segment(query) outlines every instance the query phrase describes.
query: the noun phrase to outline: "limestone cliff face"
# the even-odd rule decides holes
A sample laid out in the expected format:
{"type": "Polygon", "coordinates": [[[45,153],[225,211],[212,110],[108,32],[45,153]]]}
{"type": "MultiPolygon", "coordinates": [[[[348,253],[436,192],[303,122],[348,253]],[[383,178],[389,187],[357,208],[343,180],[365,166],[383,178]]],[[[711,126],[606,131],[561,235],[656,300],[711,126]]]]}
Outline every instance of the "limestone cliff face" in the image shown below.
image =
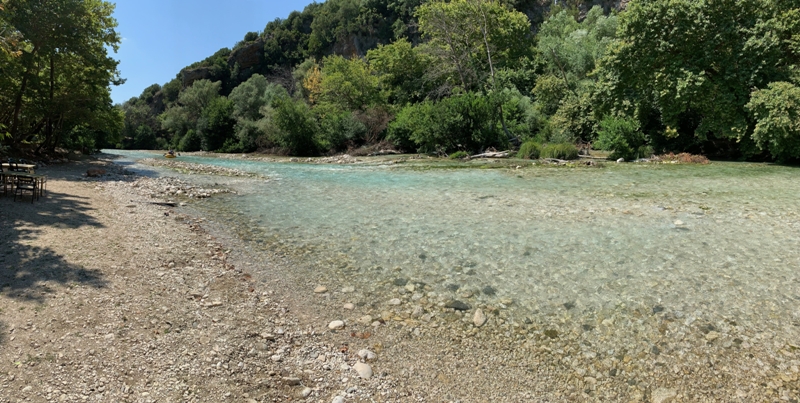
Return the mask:
{"type": "Polygon", "coordinates": [[[203,79],[209,79],[213,78],[213,75],[211,67],[199,67],[195,68],[187,68],[181,71],[182,84],[184,88],[191,86],[195,81],[203,79]]]}
{"type": "Polygon", "coordinates": [[[350,35],[346,40],[337,42],[333,48],[333,53],[347,57],[357,56],[360,57],[364,57],[369,50],[375,48],[379,43],[377,38],[360,35],[350,35]]]}
{"type": "Polygon", "coordinates": [[[232,74],[235,80],[243,81],[250,77],[253,73],[260,72],[266,68],[267,62],[264,52],[264,44],[263,40],[259,38],[258,40],[248,43],[233,50],[227,60],[228,67],[232,74]]]}
{"type": "Polygon", "coordinates": [[[233,50],[228,58],[228,65],[232,70],[237,63],[240,69],[249,69],[262,63],[264,54],[263,50],[264,46],[264,42],[260,39],[233,50]]]}

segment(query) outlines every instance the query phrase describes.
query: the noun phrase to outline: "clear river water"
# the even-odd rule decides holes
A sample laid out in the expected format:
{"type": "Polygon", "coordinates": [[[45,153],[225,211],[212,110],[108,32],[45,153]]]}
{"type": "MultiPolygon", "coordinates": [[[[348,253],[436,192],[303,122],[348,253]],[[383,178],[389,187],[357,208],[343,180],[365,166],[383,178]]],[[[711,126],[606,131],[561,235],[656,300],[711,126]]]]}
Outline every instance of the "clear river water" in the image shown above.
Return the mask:
{"type": "MultiPolygon", "coordinates": [[[[204,178],[236,190],[236,194],[216,196],[193,205],[211,220],[230,229],[254,252],[280,249],[315,281],[354,287],[369,303],[379,307],[399,292],[412,299],[457,300],[472,306],[501,306],[506,323],[558,323],[562,333],[616,323],[625,328],[643,324],[641,318],[667,311],[681,326],[705,326],[704,330],[749,335],[745,340],[769,337],[777,348],[800,341],[800,231],[797,206],[800,199],[800,172],[797,168],[745,163],[713,163],[709,165],[609,164],[602,168],[527,167],[520,169],[460,169],[412,164],[353,164],[349,165],[259,162],[254,160],[183,156],[182,161],[228,167],[266,175],[265,179],[214,177],[204,178]]],[[[106,151],[124,156],[123,162],[154,155],[143,152],[106,151]]],[[[180,176],[176,172],[148,167],[154,174],[180,176]]]]}

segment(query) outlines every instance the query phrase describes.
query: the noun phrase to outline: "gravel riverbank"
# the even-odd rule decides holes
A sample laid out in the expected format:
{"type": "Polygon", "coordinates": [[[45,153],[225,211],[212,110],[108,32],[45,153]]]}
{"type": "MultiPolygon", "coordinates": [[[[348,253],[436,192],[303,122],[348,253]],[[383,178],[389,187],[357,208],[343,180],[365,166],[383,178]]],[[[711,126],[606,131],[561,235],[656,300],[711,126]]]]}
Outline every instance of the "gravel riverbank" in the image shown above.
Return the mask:
{"type": "Polygon", "coordinates": [[[49,176],[48,196],[32,204],[0,199],[0,402],[269,402],[286,401],[331,402],[549,402],[571,401],[652,402],[727,402],[798,401],[798,347],[770,345],[768,332],[734,338],[736,323],[701,329],[658,309],[641,313],[640,321],[655,332],[642,335],[642,343],[625,351],[596,351],[591,346],[614,338],[614,319],[558,333],[542,323],[510,323],[503,320],[502,306],[477,310],[453,304],[426,304],[414,295],[435,299],[411,283],[395,284],[397,297],[377,305],[348,284],[317,284],[293,272],[289,259],[277,254],[255,259],[217,223],[210,223],[193,213],[192,204],[226,190],[163,178],[139,178],[104,160],[53,165],[41,171],[49,176]],[[84,177],[88,168],[103,168],[108,173],[96,178],[84,177]],[[178,201],[175,208],[151,203],[169,199],[178,201]]]}

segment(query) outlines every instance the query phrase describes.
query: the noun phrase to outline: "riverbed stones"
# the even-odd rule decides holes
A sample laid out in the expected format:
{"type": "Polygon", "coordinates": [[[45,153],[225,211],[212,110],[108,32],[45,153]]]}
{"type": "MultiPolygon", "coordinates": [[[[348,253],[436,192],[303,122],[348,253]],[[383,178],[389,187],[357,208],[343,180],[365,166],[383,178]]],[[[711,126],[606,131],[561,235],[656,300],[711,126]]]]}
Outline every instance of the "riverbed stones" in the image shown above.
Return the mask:
{"type": "Polygon", "coordinates": [[[355,305],[351,303],[345,303],[343,306],[344,309],[349,310],[353,310],[355,307],[355,305]]]}
{"type": "Polygon", "coordinates": [[[327,292],[328,291],[327,287],[323,286],[324,285],[319,285],[314,289],[314,293],[318,293],[318,294],[327,292]]]}
{"type": "Polygon", "coordinates": [[[329,330],[338,330],[344,328],[345,324],[342,320],[333,320],[335,321],[331,321],[328,325],[329,330]]]}
{"type": "Polygon", "coordinates": [[[377,355],[373,352],[367,349],[360,349],[357,354],[362,360],[369,361],[374,361],[377,357],[377,355]]]}
{"type": "Polygon", "coordinates": [[[340,396],[336,396],[332,399],[331,403],[343,403],[345,402],[344,397],[340,396]]]}
{"type": "Polygon", "coordinates": [[[667,388],[658,388],[652,393],[651,398],[651,403],[669,403],[674,401],[677,396],[677,392],[675,389],[667,388]]]}
{"type": "Polygon", "coordinates": [[[363,379],[369,379],[373,376],[373,371],[370,365],[362,362],[357,362],[352,368],[357,372],[359,377],[363,379]]]}
{"type": "Polygon", "coordinates": [[[487,318],[483,311],[481,309],[477,309],[474,314],[473,317],[473,324],[477,327],[481,327],[487,322],[487,318]]]}
{"type": "Polygon", "coordinates": [[[400,305],[403,302],[398,298],[394,298],[390,300],[389,300],[388,304],[394,306],[400,305]]]}
{"type": "Polygon", "coordinates": [[[471,309],[471,306],[468,304],[458,300],[449,300],[445,305],[445,307],[459,311],[467,311],[471,309]]]}

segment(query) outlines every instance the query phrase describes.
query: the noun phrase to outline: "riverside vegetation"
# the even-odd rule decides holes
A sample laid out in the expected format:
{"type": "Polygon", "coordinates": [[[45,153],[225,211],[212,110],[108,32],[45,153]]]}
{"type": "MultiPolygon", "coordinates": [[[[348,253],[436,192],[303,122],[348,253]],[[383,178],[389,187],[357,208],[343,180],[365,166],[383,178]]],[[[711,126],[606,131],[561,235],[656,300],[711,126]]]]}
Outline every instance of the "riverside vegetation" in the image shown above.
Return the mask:
{"type": "Polygon", "coordinates": [[[527,140],[542,144],[586,143],[611,152],[612,158],[632,159],[654,153],[683,152],[728,158],[794,161],[800,156],[800,4],[795,0],[657,0],[605,1],[483,0],[330,0],[268,23],[262,32],[248,32],[240,42],[184,69],[166,84],[155,84],[121,105],[111,105],[108,87],[123,82],[109,53],[120,44],[111,3],[99,0],[1,1],[0,8],[0,153],[29,148],[40,154],[63,147],[87,151],[103,147],[248,152],[257,150],[301,156],[387,149],[448,155],[461,151],[470,154],[489,149],[515,149],[527,140]],[[66,35],[74,26],[78,35],[66,35]]]}
{"type": "Polygon", "coordinates": [[[249,152],[257,150],[301,156],[366,152],[392,147],[402,151],[450,155],[461,152],[473,155],[487,149],[515,149],[528,140],[543,145],[541,152],[561,158],[573,155],[564,144],[591,144],[610,153],[611,158],[633,159],[656,154],[685,152],[728,158],[792,161],[800,156],[800,75],[800,2],[787,0],[705,1],[667,0],[618,2],[558,1],[514,1],[329,0],[269,23],[262,32],[248,32],[242,41],[182,70],[171,82],[150,87],[121,106],[126,117],[119,147],[140,149],[171,148],[187,151],[249,152]]]}

